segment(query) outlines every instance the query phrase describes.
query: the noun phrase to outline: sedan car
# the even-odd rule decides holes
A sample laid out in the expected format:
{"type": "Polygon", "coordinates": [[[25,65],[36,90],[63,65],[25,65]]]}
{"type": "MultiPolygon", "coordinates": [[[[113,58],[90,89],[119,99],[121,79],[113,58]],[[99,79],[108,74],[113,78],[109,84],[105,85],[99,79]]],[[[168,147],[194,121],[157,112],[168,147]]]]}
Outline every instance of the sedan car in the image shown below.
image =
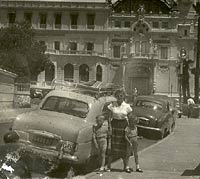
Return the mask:
{"type": "Polygon", "coordinates": [[[88,162],[91,162],[92,158],[96,160],[97,151],[96,151],[92,142],[92,127],[96,120],[96,116],[100,114],[107,116],[108,114],[107,106],[112,102],[117,100],[112,96],[106,95],[98,96],[88,95],[87,91],[73,90],[53,90],[47,94],[41,102],[37,110],[19,115],[14,122],[12,130],[4,136],[5,142],[7,143],[14,142],[20,144],[26,152],[33,154],[38,154],[43,157],[47,157],[53,160],[64,161],[71,164],[87,164],[84,166],[88,166],[88,162]]]}
{"type": "Polygon", "coordinates": [[[157,96],[138,96],[135,101],[134,104],[133,108],[134,108],[133,112],[138,118],[138,130],[141,131],[150,131],[155,134],[156,133],[161,139],[172,132],[173,131],[175,127],[175,123],[177,115],[176,109],[170,102],[167,98],[165,98],[157,96]]]}

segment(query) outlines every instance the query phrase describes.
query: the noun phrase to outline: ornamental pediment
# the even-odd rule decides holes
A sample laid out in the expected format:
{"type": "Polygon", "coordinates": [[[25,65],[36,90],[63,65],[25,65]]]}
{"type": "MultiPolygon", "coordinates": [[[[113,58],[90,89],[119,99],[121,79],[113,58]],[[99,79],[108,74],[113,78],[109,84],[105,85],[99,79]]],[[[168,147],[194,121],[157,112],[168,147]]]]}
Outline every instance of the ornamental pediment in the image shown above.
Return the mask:
{"type": "Polygon", "coordinates": [[[169,14],[172,8],[176,5],[175,1],[171,0],[139,0],[141,1],[135,0],[118,0],[113,4],[113,8],[114,12],[119,13],[123,12],[128,13],[134,13],[134,14],[138,13],[138,9],[142,6],[141,5],[144,7],[145,11],[145,13],[149,14],[150,13],[157,14],[161,13],[165,14],[169,14]]]}

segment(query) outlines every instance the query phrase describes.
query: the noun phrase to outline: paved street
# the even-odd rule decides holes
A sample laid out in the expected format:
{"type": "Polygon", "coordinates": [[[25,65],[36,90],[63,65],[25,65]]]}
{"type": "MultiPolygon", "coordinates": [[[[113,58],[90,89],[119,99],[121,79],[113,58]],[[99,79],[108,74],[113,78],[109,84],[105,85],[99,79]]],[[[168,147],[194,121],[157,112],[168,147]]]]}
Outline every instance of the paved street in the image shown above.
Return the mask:
{"type": "MultiPolygon", "coordinates": [[[[145,173],[138,173],[134,172],[130,174],[125,173],[121,170],[122,168],[122,162],[120,161],[115,162],[112,167],[113,167],[114,171],[109,173],[106,173],[101,177],[94,172],[86,176],[86,178],[93,179],[112,179],[116,178],[121,179],[163,179],[194,178],[200,178],[200,157],[199,153],[200,143],[200,119],[189,119],[185,117],[177,119],[177,126],[174,133],[166,138],[151,146],[145,149],[139,153],[140,162],[141,166],[145,173]]],[[[130,166],[135,167],[133,162],[133,158],[130,166]]]]}

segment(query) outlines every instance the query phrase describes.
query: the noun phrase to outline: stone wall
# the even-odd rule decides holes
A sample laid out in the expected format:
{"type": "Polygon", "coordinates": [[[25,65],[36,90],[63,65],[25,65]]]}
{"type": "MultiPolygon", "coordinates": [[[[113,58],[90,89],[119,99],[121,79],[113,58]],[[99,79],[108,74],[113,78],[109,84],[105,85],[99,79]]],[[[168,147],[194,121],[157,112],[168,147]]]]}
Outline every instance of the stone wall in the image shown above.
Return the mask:
{"type": "Polygon", "coordinates": [[[14,95],[14,81],[16,77],[16,75],[12,73],[7,71],[0,68],[0,110],[5,110],[3,109],[11,108],[13,107],[14,95]]]}

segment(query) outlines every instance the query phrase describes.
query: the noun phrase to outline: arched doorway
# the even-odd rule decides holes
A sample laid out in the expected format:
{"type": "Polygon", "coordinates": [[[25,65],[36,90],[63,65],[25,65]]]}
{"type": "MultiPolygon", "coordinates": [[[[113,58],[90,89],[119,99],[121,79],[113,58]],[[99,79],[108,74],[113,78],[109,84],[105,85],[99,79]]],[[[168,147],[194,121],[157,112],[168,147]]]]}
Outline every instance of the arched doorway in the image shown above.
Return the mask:
{"type": "Polygon", "coordinates": [[[97,65],[96,70],[96,81],[102,81],[102,69],[101,65],[97,65]]]}
{"type": "Polygon", "coordinates": [[[45,82],[51,82],[55,77],[55,67],[53,63],[48,64],[45,68],[45,82]]]}
{"type": "Polygon", "coordinates": [[[65,65],[64,68],[64,80],[67,81],[73,81],[74,73],[74,66],[71,64],[69,63],[65,65]]]}
{"type": "Polygon", "coordinates": [[[89,81],[89,66],[85,64],[81,64],[83,65],[80,65],[79,70],[79,77],[80,81],[87,81],[85,82],[89,81]]]}
{"type": "Polygon", "coordinates": [[[134,66],[130,64],[129,63],[126,69],[126,79],[125,86],[128,94],[132,95],[135,88],[136,88],[138,92],[139,95],[148,95],[151,93],[152,89],[152,81],[153,77],[152,70],[152,66],[147,67],[143,65],[134,66]]]}

